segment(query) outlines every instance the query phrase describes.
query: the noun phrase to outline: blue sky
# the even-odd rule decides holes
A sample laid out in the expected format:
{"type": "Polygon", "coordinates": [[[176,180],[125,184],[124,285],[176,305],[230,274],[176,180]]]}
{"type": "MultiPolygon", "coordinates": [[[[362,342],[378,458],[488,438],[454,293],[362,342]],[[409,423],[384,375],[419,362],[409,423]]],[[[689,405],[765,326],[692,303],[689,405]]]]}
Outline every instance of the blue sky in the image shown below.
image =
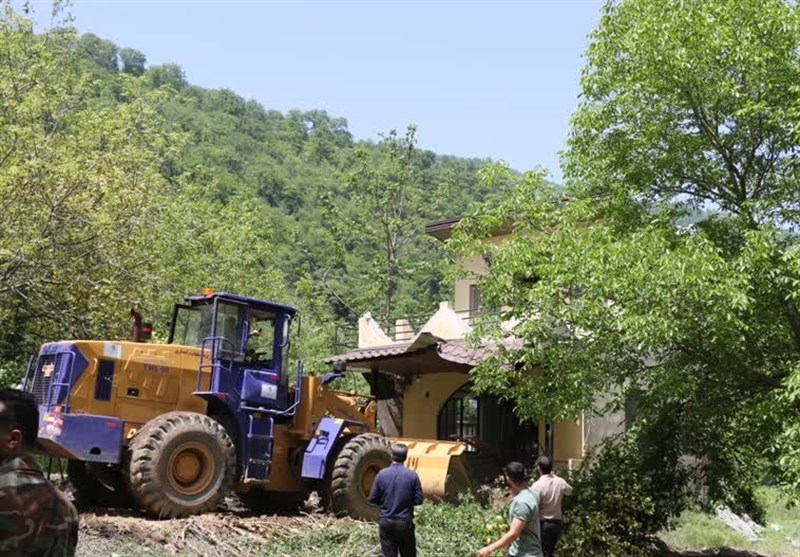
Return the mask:
{"type": "Polygon", "coordinates": [[[559,181],[558,154],[567,138],[569,117],[577,105],[582,55],[588,43],[587,36],[600,17],[601,0],[568,0],[503,2],[409,1],[360,1],[342,2],[75,0],[71,9],[79,32],[92,32],[121,46],[135,48],[146,54],[149,64],[178,63],[191,83],[210,88],[225,87],[279,111],[321,109],[347,120],[356,139],[377,138],[379,133],[416,123],[420,146],[442,154],[488,157],[504,160],[520,171],[542,165],[559,181]]]}

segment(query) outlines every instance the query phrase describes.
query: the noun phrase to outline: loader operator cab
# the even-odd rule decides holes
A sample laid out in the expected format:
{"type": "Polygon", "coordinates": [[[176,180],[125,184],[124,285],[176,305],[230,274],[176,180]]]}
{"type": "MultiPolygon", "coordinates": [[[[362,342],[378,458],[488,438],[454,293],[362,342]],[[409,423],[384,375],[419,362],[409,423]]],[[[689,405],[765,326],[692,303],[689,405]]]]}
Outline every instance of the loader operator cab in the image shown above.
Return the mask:
{"type": "Polygon", "coordinates": [[[230,294],[209,292],[203,295],[186,297],[186,304],[177,304],[174,309],[168,343],[202,348],[204,354],[211,354],[214,372],[209,390],[221,392],[237,391],[237,397],[246,403],[276,408],[284,408],[289,404],[288,387],[289,326],[297,311],[289,306],[230,294]]]}

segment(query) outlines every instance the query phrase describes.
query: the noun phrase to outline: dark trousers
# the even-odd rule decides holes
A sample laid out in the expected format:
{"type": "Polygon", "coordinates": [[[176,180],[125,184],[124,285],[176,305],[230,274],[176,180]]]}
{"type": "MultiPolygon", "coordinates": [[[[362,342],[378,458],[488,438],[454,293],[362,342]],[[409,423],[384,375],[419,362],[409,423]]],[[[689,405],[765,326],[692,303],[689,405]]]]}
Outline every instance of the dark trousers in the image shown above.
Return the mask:
{"type": "Polygon", "coordinates": [[[554,555],[555,547],[562,531],[563,526],[561,521],[557,520],[542,520],[540,524],[541,539],[543,552],[544,557],[553,557],[554,555]]]}
{"type": "Polygon", "coordinates": [[[416,547],[415,530],[413,519],[398,519],[380,518],[379,525],[380,543],[382,551],[383,557],[398,557],[398,550],[400,557],[416,557],[416,547]]]}

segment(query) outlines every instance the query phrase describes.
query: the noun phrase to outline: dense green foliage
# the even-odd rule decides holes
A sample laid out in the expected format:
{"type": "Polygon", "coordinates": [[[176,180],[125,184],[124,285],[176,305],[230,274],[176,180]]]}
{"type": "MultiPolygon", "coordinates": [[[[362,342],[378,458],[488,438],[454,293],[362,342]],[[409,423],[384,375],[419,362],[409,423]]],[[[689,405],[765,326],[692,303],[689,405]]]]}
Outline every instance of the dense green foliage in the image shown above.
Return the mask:
{"type": "Polygon", "coordinates": [[[94,103],[98,85],[77,69],[80,62],[73,49],[74,37],[68,30],[35,36],[31,21],[19,18],[6,5],[0,17],[0,42],[3,54],[0,72],[0,195],[5,200],[0,222],[0,360],[15,359],[42,340],[61,336],[66,332],[78,336],[93,336],[114,328],[115,315],[123,315],[136,300],[130,286],[147,274],[139,242],[148,225],[147,218],[167,186],[159,167],[173,155],[177,139],[161,130],[161,120],[155,109],[163,94],[142,89],[142,83],[122,75],[117,82],[118,102],[103,107],[94,103]]]}
{"type": "Polygon", "coordinates": [[[567,526],[560,549],[565,555],[607,555],[622,556],[649,555],[651,550],[657,543],[656,534],[673,523],[685,507],[687,494],[684,490],[687,470],[674,464],[670,448],[646,439],[624,438],[606,443],[598,455],[584,461],[580,469],[569,478],[574,490],[574,495],[565,499],[565,518],[567,526]],[[654,465],[664,464],[659,474],[652,474],[654,465]]]}
{"type": "MultiPolygon", "coordinates": [[[[674,467],[680,454],[693,455],[710,499],[729,503],[739,510],[755,508],[752,490],[768,473],[800,496],[800,314],[798,310],[800,256],[797,184],[800,117],[797,88],[800,77],[800,13],[795,3],[782,0],[627,0],[608,2],[592,38],[582,79],[583,99],[574,117],[565,162],[567,184],[563,195],[552,192],[535,172],[519,177],[498,166],[482,173],[486,186],[514,191],[485,212],[465,221],[453,249],[486,256],[492,270],[482,283],[482,298],[491,307],[503,307],[516,335],[526,341],[523,350],[504,351],[474,373],[477,388],[511,397],[522,415],[570,419],[595,403],[596,393],[609,392],[610,408],[626,408],[631,432],[677,448],[669,459],[674,467]],[[493,231],[513,224],[515,235],[499,247],[481,240],[493,231]]],[[[663,462],[651,467],[651,474],[662,473],[663,462]]],[[[488,326],[483,334],[506,334],[488,326]]]]}
{"type": "Polygon", "coordinates": [[[126,336],[128,309],[136,304],[155,324],[155,335],[163,338],[171,304],[206,287],[299,305],[305,319],[296,353],[313,360],[332,353],[335,323],[353,323],[362,312],[372,311],[385,319],[387,299],[395,313],[430,313],[440,299],[452,297],[442,276],[447,264],[437,242],[423,233],[425,219],[439,218],[442,206],[455,215],[485,195],[474,174],[484,161],[444,157],[416,148],[415,138],[400,139],[391,131],[380,143],[354,141],[345,121],[320,110],[282,114],[226,90],[211,90],[189,85],[179,65],[147,66],[144,54],[89,34],[80,36],[56,22],[51,30],[35,34],[33,22],[5,3],[0,20],[0,193],[5,201],[0,223],[0,370],[12,372],[43,341],[67,338],[118,338],[126,336]],[[403,191],[402,214],[381,219],[362,195],[381,194],[385,178],[403,191]],[[386,240],[377,224],[390,224],[391,258],[387,276],[386,240]],[[402,164],[397,167],[394,148],[405,141],[402,164]]]}

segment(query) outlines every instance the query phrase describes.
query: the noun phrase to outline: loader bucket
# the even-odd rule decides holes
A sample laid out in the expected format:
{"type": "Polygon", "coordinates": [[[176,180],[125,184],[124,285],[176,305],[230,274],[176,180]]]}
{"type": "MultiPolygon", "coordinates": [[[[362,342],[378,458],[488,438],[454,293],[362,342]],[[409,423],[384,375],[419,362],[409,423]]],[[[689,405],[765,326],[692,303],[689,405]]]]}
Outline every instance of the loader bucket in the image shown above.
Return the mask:
{"type": "Polygon", "coordinates": [[[423,493],[426,498],[441,499],[451,501],[457,499],[459,493],[474,492],[477,486],[467,462],[465,452],[467,447],[464,443],[449,441],[424,440],[397,438],[391,438],[389,442],[405,444],[408,448],[408,456],[405,463],[406,467],[416,472],[420,478],[423,493]]]}

